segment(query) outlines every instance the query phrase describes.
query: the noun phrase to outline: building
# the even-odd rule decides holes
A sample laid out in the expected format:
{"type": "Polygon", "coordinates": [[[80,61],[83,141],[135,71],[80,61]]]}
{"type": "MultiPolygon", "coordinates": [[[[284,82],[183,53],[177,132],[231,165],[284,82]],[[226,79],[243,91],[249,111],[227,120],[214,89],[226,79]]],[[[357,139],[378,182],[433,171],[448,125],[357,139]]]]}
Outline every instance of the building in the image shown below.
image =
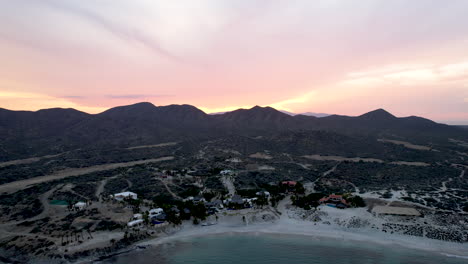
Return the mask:
{"type": "Polygon", "coordinates": [[[296,181],[283,181],[282,184],[284,186],[291,187],[295,187],[297,183],[296,181]]]}
{"type": "Polygon", "coordinates": [[[219,200],[213,200],[215,201],[205,203],[205,206],[208,208],[218,209],[222,209],[224,208],[223,203],[222,201],[218,199],[219,200]]]}
{"type": "Polygon", "coordinates": [[[142,219],[137,219],[139,220],[134,220],[127,223],[127,226],[130,227],[135,227],[142,226],[144,222],[142,219]]]}
{"type": "Polygon", "coordinates": [[[78,202],[74,204],[73,207],[75,210],[82,210],[88,205],[84,202],[78,202]]]}
{"type": "Polygon", "coordinates": [[[138,213],[139,214],[134,214],[132,220],[136,220],[143,219],[143,215],[138,213]]]}
{"type": "Polygon", "coordinates": [[[373,213],[377,215],[387,215],[406,216],[421,216],[421,213],[414,208],[404,207],[383,206],[375,206],[372,210],[373,213]]]}
{"type": "Polygon", "coordinates": [[[197,196],[193,198],[193,202],[196,203],[204,203],[207,201],[201,196],[197,196]]]}
{"type": "Polygon", "coordinates": [[[116,200],[119,201],[121,201],[127,198],[137,200],[138,198],[137,194],[132,192],[123,192],[121,193],[117,193],[111,196],[116,200]]]}
{"type": "Polygon", "coordinates": [[[149,210],[149,215],[150,217],[159,215],[160,214],[164,213],[164,210],[161,208],[154,208],[149,210]]]}
{"type": "Polygon", "coordinates": [[[182,200],[185,202],[189,201],[193,201],[194,199],[194,197],[192,196],[190,196],[182,200]]]}
{"type": "Polygon", "coordinates": [[[256,193],[257,196],[270,197],[270,193],[267,191],[260,191],[256,193]]]}
{"type": "Polygon", "coordinates": [[[348,202],[344,199],[342,195],[331,194],[331,195],[321,198],[319,201],[320,204],[324,204],[336,207],[340,209],[343,209],[349,206],[348,202]]]}
{"type": "Polygon", "coordinates": [[[229,176],[234,174],[235,173],[231,170],[226,169],[221,171],[220,170],[220,175],[225,176],[229,176]]]}

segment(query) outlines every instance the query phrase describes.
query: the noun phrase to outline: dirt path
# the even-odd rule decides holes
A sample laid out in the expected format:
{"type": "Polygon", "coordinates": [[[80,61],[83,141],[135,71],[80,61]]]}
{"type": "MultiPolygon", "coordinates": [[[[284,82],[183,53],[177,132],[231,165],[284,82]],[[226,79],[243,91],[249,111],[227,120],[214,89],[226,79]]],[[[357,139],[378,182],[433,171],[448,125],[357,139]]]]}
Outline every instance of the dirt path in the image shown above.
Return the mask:
{"type": "Polygon", "coordinates": [[[226,188],[231,196],[235,194],[236,190],[232,180],[232,177],[228,176],[224,176],[220,178],[223,184],[226,188]]]}
{"type": "Polygon", "coordinates": [[[318,177],[316,180],[311,183],[311,187],[310,188],[312,192],[315,192],[315,186],[316,182],[318,182],[321,178],[325,177],[330,174],[334,172],[337,169],[338,165],[342,162],[337,163],[334,167],[333,167],[329,170],[324,172],[322,175],[323,176],[318,177]]]}
{"type": "Polygon", "coordinates": [[[128,186],[123,190],[121,191],[123,192],[131,189],[133,185],[134,184],[130,181],[131,180],[125,179],[127,183],[128,186]]]}
{"type": "Polygon", "coordinates": [[[378,139],[377,141],[385,143],[390,143],[403,146],[410,149],[421,150],[429,151],[432,149],[431,147],[419,145],[413,144],[409,142],[397,140],[383,139],[378,139]]]}
{"type": "Polygon", "coordinates": [[[173,192],[172,191],[167,184],[163,179],[160,179],[158,178],[163,184],[168,192],[176,199],[181,200],[183,199],[177,195],[173,192]]]}
{"type": "Polygon", "coordinates": [[[145,145],[130,147],[126,149],[130,150],[136,149],[149,148],[153,148],[169,146],[173,146],[178,144],[178,142],[165,142],[167,143],[163,143],[152,145],[145,145]]]}
{"type": "MultiPolygon", "coordinates": [[[[454,178],[450,178],[446,181],[444,181],[443,180],[442,185],[439,192],[444,192],[448,190],[448,187],[447,189],[446,184],[454,180],[452,179],[454,178]]],[[[462,169],[460,174],[459,177],[461,180],[464,177],[466,169],[462,169]]],[[[455,197],[463,199],[465,198],[458,197],[454,195],[455,197]]],[[[455,190],[457,189],[451,188],[451,190],[455,190]]]]}
{"type": "Polygon", "coordinates": [[[107,185],[108,180],[114,178],[118,176],[112,176],[114,177],[107,178],[101,181],[99,185],[96,190],[95,195],[100,203],[101,201],[102,203],[102,199],[101,194],[103,193],[106,183],[107,185]]]}
{"type": "Polygon", "coordinates": [[[143,164],[171,160],[175,158],[172,156],[163,157],[154,159],[150,159],[135,161],[119,163],[115,163],[79,168],[67,169],[54,173],[54,174],[36,177],[29,179],[17,181],[0,185],[0,193],[11,193],[28,187],[37,184],[45,182],[69,177],[82,175],[100,171],[110,170],[122,167],[129,167],[141,164],[143,164]]]}
{"type": "Polygon", "coordinates": [[[59,153],[61,154],[50,155],[35,157],[33,157],[25,159],[13,160],[4,162],[0,162],[0,167],[3,167],[13,165],[27,164],[36,162],[42,159],[44,159],[56,157],[61,155],[65,153],[59,153]]]}

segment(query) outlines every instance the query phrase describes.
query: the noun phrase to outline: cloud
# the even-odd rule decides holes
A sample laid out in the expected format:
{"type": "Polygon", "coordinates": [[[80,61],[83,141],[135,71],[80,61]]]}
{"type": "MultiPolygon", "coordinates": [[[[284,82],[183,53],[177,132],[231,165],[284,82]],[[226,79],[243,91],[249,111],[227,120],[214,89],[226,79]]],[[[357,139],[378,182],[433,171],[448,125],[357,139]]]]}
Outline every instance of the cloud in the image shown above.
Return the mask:
{"type": "Polygon", "coordinates": [[[87,96],[71,95],[64,95],[66,96],[61,96],[61,98],[72,99],[86,99],[87,97],[87,96]]]}
{"type": "Polygon", "coordinates": [[[178,56],[161,47],[160,43],[142,32],[136,28],[131,28],[120,25],[100,15],[85,8],[75,5],[68,5],[63,1],[48,0],[42,2],[51,7],[56,8],[84,19],[91,22],[119,38],[126,41],[134,41],[141,44],[155,53],[170,60],[180,62],[183,60],[178,56]]]}
{"type": "Polygon", "coordinates": [[[361,85],[372,86],[388,84],[409,85],[416,85],[450,83],[468,80],[468,61],[462,61],[457,63],[436,65],[392,65],[374,69],[369,71],[357,72],[348,73],[348,78],[342,81],[342,84],[347,85],[361,85]]]}

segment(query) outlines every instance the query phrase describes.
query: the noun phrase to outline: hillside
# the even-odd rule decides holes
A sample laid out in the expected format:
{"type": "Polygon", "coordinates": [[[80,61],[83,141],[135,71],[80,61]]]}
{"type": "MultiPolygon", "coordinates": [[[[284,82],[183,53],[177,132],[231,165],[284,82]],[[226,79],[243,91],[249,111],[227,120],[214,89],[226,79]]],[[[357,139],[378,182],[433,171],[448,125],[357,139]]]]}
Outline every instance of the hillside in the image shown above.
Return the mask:
{"type": "Polygon", "coordinates": [[[459,127],[439,124],[427,119],[415,116],[400,118],[394,116],[383,109],[379,109],[356,117],[333,115],[320,118],[303,115],[290,116],[270,107],[254,107],[250,109],[243,109],[216,115],[209,115],[193,106],[184,105],[155,106],[150,103],[140,103],[132,105],[116,107],[95,115],[88,114],[72,109],[47,109],[34,112],[0,109],[0,161],[59,153],[76,149],[126,147],[166,142],[170,141],[205,140],[235,135],[255,137],[298,132],[317,131],[330,132],[355,137],[386,138],[410,141],[419,144],[450,144],[448,138],[467,141],[467,131],[459,127]]]}

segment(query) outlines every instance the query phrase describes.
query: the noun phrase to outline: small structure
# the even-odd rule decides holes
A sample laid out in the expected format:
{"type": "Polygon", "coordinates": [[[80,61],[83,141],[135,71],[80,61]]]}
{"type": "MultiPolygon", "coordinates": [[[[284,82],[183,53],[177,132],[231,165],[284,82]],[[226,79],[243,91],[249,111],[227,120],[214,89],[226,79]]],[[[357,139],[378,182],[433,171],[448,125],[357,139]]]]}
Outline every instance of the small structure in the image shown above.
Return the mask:
{"type": "Polygon", "coordinates": [[[134,214],[132,219],[135,220],[143,219],[143,215],[138,213],[139,214],[134,214]]]}
{"type": "Polygon", "coordinates": [[[160,214],[164,213],[164,210],[161,208],[154,208],[149,210],[149,215],[150,217],[159,215],[160,214]]]}
{"type": "Polygon", "coordinates": [[[243,198],[239,195],[235,194],[237,195],[232,195],[234,196],[230,199],[228,199],[224,202],[230,207],[228,208],[235,209],[240,209],[245,208],[244,202],[245,202],[243,198]]]}
{"type": "Polygon", "coordinates": [[[77,210],[82,210],[88,205],[84,202],[80,202],[82,201],[75,203],[73,206],[74,209],[77,210]]]}
{"type": "Polygon", "coordinates": [[[121,192],[123,193],[118,193],[113,195],[113,198],[118,201],[121,201],[127,198],[137,200],[138,198],[137,194],[132,192],[121,192]]]}
{"type": "Polygon", "coordinates": [[[204,203],[207,201],[201,196],[197,196],[193,198],[193,202],[196,203],[204,203]]]}
{"type": "Polygon", "coordinates": [[[166,220],[167,216],[164,212],[162,213],[161,213],[157,215],[151,215],[150,218],[153,224],[155,224],[155,222],[164,222],[166,220]]]}
{"type": "Polygon", "coordinates": [[[175,206],[174,206],[169,210],[172,212],[178,217],[180,216],[180,210],[175,206]]]}
{"type": "Polygon", "coordinates": [[[141,219],[137,219],[139,220],[134,220],[127,223],[127,226],[130,227],[135,227],[143,225],[144,221],[141,219]]]}
{"type": "Polygon", "coordinates": [[[270,193],[267,191],[260,191],[256,193],[257,196],[270,197],[270,193]]]}
{"type": "Polygon", "coordinates": [[[421,213],[414,208],[404,207],[383,206],[375,206],[372,210],[372,212],[378,215],[387,215],[406,216],[421,216],[421,213]]]}
{"type": "Polygon", "coordinates": [[[225,176],[229,176],[234,174],[235,173],[231,170],[225,169],[226,170],[222,170],[220,173],[220,175],[225,176]]]}
{"type": "Polygon", "coordinates": [[[224,208],[223,203],[221,200],[217,199],[217,200],[210,202],[205,203],[205,207],[215,209],[222,209],[224,208]]]}
{"type": "Polygon", "coordinates": [[[192,196],[190,196],[182,200],[185,202],[189,201],[193,201],[194,199],[194,197],[192,196]]]}

